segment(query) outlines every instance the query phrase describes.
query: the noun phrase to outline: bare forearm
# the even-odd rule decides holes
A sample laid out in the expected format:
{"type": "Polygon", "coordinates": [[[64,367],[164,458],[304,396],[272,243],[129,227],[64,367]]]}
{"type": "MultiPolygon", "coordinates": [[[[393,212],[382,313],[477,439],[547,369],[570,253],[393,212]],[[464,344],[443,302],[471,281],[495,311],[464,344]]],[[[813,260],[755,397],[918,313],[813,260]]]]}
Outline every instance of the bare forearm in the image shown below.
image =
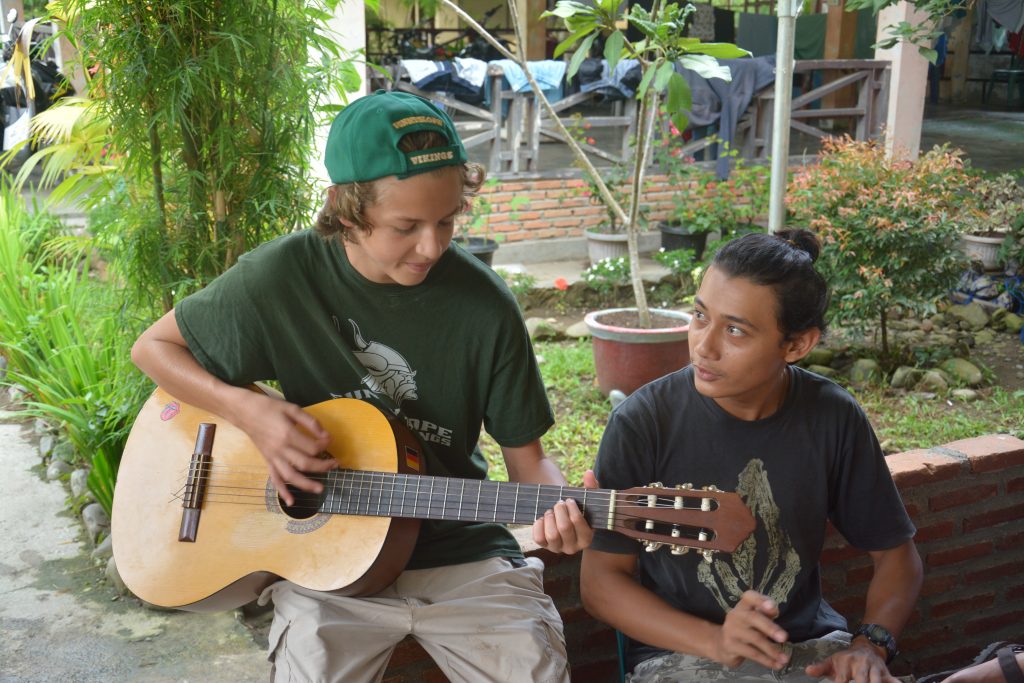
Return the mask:
{"type": "Polygon", "coordinates": [[[628,636],[649,645],[671,651],[712,658],[720,626],[678,610],[638,583],[630,576],[617,572],[592,572],[588,566],[588,556],[595,551],[585,551],[580,583],[584,607],[592,616],[614,627],[628,636]]]}
{"type": "Polygon", "coordinates": [[[868,589],[865,609],[864,622],[880,624],[898,636],[911,616],[921,587],[923,573],[920,557],[912,540],[892,550],[871,554],[875,563],[873,576],[868,589]]]}

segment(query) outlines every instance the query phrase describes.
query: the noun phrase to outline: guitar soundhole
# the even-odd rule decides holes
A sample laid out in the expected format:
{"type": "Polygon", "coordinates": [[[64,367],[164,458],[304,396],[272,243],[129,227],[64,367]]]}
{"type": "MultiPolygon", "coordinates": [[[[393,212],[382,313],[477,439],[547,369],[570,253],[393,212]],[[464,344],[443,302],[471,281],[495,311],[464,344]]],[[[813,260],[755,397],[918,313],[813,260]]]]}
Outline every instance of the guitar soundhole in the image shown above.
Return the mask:
{"type": "MultiPolygon", "coordinates": [[[[288,489],[294,499],[294,505],[287,505],[284,500],[278,497],[278,502],[282,511],[287,515],[295,519],[308,519],[313,517],[318,514],[321,510],[325,494],[303,491],[289,484],[288,489]]],[[[322,481],[322,477],[314,476],[310,476],[310,478],[317,479],[322,481]]]]}

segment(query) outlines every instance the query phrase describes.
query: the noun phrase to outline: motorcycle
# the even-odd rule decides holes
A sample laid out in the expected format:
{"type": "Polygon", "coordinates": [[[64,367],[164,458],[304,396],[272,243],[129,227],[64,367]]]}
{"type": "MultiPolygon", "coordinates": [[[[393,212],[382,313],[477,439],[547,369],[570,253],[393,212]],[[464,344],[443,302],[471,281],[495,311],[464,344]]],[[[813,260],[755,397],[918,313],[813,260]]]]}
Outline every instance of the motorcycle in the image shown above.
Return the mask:
{"type": "MultiPolygon", "coordinates": [[[[16,9],[11,9],[5,17],[0,18],[0,35],[3,63],[0,67],[2,78],[0,85],[0,122],[3,132],[3,151],[8,151],[29,137],[30,118],[47,109],[55,100],[75,93],[60,72],[54,47],[45,38],[40,19],[29,20],[19,27],[17,23],[18,14],[16,9]]],[[[27,147],[23,149],[25,157],[30,151],[27,147]]]]}

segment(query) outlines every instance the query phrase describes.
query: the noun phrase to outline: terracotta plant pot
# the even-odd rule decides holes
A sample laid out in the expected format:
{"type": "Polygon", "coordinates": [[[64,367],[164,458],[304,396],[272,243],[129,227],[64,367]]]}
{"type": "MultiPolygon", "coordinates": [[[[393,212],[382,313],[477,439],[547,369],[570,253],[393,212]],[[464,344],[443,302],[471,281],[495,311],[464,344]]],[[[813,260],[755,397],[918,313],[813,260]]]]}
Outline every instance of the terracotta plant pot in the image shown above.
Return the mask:
{"type": "Polygon", "coordinates": [[[676,323],[669,326],[650,329],[637,329],[617,325],[609,319],[626,312],[635,312],[636,308],[620,308],[591,312],[585,316],[585,321],[592,335],[595,368],[600,389],[605,395],[616,389],[628,395],[646,383],[683,367],[689,363],[688,334],[691,317],[688,313],[657,309],[651,309],[652,315],[675,319],[676,323]]]}

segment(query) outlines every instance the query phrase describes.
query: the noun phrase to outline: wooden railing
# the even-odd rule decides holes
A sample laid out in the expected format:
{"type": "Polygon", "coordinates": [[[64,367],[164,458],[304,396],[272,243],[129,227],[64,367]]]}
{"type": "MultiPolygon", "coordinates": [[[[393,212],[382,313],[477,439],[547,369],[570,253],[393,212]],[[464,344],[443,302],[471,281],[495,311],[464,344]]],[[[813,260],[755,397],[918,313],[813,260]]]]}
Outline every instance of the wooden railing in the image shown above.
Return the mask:
{"type": "MultiPolygon", "coordinates": [[[[485,146],[488,174],[507,177],[541,170],[543,141],[566,142],[546,111],[537,104],[532,93],[518,93],[502,88],[502,70],[492,64],[487,72],[492,100],[486,108],[467,104],[447,94],[420,90],[396,72],[390,87],[414,93],[436,101],[452,114],[467,149],[485,146]]],[[[804,92],[793,99],[790,126],[795,131],[815,140],[843,131],[860,140],[874,139],[880,135],[886,114],[890,68],[889,62],[878,60],[798,60],[794,67],[794,78],[803,76],[804,92]]],[[[603,130],[602,145],[580,142],[586,152],[612,163],[620,163],[631,158],[637,106],[634,98],[607,104],[605,113],[585,115],[588,138],[603,130]]],[[[744,115],[739,119],[733,140],[740,157],[762,160],[770,154],[774,108],[774,88],[772,84],[754,95],[744,115]]],[[[553,107],[561,120],[571,129],[578,121],[569,111],[583,104],[593,105],[600,97],[594,93],[579,92],[554,103],[553,107]]],[[[712,136],[694,140],[683,147],[684,154],[692,155],[716,143],[716,137],[712,136]]]]}

